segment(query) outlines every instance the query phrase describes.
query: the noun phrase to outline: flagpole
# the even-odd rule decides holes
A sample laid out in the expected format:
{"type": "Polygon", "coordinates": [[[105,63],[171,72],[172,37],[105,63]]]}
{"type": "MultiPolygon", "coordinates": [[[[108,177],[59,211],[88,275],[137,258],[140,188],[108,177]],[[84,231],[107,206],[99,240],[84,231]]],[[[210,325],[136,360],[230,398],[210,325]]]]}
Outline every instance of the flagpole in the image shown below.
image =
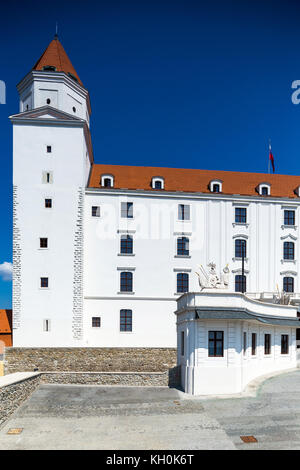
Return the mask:
{"type": "Polygon", "coordinates": [[[270,159],[271,145],[271,139],[269,139],[269,148],[268,163],[268,173],[270,173],[270,159]]]}

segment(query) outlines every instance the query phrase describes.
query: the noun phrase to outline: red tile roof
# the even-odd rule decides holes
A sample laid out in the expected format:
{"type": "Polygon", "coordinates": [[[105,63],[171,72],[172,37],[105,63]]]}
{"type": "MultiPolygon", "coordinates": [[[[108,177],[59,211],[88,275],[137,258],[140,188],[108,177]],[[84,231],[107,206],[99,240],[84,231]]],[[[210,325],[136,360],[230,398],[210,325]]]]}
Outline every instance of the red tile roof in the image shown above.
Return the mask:
{"type": "Polygon", "coordinates": [[[32,69],[33,70],[43,70],[43,66],[54,66],[58,72],[64,72],[67,74],[71,74],[75,76],[81,86],[83,86],[81,81],[71,62],[58,38],[54,38],[50,43],[42,55],[36,63],[32,69]]]}
{"type": "Polygon", "coordinates": [[[258,195],[256,188],[261,183],[271,183],[271,196],[276,197],[281,197],[298,198],[294,191],[300,184],[300,176],[259,173],[253,173],[211,170],[185,169],[154,167],[125,166],[115,165],[94,164],[92,168],[89,184],[89,188],[100,188],[101,175],[106,174],[112,174],[114,177],[114,187],[119,189],[124,188],[133,190],[138,189],[157,191],[151,187],[151,177],[160,176],[164,178],[164,191],[198,192],[203,193],[209,193],[209,181],[216,179],[222,180],[222,193],[230,195],[236,194],[250,196],[258,195]]]}
{"type": "Polygon", "coordinates": [[[12,331],[12,310],[5,310],[1,309],[0,312],[0,334],[4,334],[11,333],[12,331]]]}

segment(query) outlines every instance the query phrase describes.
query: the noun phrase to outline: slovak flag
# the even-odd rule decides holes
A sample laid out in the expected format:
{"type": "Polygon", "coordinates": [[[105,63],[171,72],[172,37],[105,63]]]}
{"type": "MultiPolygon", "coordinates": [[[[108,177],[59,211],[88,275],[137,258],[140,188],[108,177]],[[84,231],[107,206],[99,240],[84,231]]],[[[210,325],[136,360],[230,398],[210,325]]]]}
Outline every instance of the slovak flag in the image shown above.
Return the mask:
{"type": "Polygon", "coordinates": [[[275,172],[275,168],[274,159],[271,149],[271,147],[269,147],[269,160],[270,160],[272,165],[273,173],[275,172]]]}

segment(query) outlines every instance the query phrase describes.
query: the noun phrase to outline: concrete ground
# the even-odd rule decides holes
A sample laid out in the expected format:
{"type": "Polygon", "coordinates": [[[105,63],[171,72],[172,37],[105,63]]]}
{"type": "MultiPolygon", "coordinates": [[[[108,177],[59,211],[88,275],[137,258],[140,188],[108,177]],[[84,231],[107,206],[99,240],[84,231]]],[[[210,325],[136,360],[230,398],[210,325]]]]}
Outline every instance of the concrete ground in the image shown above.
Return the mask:
{"type": "Polygon", "coordinates": [[[255,397],[219,398],[206,399],[197,397],[189,397],[177,390],[163,387],[116,387],[64,385],[42,385],[12,416],[0,429],[0,449],[94,449],[131,450],[152,449],[156,450],[239,449],[300,449],[300,370],[279,375],[267,380],[261,385],[255,397]],[[245,444],[239,437],[243,435],[252,435],[257,439],[257,443],[245,444]],[[24,428],[20,434],[6,434],[10,428],[24,428]]]}

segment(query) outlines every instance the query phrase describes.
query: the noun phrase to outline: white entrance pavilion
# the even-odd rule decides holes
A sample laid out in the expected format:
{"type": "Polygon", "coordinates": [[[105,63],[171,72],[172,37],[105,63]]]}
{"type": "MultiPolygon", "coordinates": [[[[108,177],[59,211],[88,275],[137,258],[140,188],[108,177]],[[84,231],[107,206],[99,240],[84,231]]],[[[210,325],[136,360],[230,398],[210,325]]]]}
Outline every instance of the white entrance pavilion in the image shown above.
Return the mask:
{"type": "Polygon", "coordinates": [[[263,302],[252,299],[242,293],[231,293],[224,289],[204,288],[202,292],[196,293],[186,293],[177,300],[177,309],[175,313],[177,317],[178,364],[181,368],[181,385],[186,393],[194,395],[219,395],[237,393],[241,392],[249,382],[259,376],[277,371],[292,369],[297,367],[296,348],[296,330],[300,325],[297,315],[297,307],[263,302]]]}

